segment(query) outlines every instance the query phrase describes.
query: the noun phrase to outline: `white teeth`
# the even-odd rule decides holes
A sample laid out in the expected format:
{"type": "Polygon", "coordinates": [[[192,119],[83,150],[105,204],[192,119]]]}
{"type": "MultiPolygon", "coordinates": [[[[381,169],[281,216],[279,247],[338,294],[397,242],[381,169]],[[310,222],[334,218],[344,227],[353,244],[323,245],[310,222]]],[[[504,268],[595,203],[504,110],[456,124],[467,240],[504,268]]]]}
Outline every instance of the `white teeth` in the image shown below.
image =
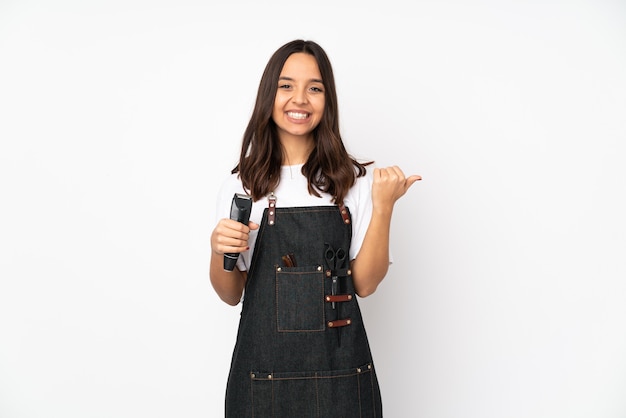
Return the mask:
{"type": "Polygon", "coordinates": [[[287,115],[292,118],[297,119],[304,119],[309,115],[306,113],[301,113],[291,112],[287,112],[287,115]]]}

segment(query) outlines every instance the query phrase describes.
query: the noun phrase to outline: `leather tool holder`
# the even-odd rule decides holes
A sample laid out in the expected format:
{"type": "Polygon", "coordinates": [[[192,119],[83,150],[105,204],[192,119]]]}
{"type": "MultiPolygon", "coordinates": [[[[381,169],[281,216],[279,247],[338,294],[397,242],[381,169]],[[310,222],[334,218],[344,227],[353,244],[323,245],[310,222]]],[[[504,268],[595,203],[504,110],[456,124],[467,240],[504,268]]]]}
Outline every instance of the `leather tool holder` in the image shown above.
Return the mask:
{"type": "MultiPolygon", "coordinates": [[[[325,302],[334,304],[337,303],[343,303],[352,301],[354,296],[351,294],[326,294],[325,297],[325,302]]],[[[338,278],[343,279],[351,275],[351,269],[338,269],[334,271],[328,268],[325,273],[327,277],[337,276],[338,278]]],[[[334,328],[346,326],[351,325],[351,318],[338,318],[334,320],[327,321],[327,326],[330,328],[334,328]]],[[[338,314],[341,309],[337,309],[338,314]]]]}

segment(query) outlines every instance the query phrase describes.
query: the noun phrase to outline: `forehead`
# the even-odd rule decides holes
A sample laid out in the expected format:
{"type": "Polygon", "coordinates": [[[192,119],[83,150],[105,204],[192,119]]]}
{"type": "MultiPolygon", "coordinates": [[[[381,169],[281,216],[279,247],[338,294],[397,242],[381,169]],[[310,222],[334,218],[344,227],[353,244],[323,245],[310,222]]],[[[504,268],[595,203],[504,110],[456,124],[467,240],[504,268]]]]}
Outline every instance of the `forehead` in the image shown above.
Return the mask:
{"type": "Polygon", "coordinates": [[[295,79],[301,78],[305,79],[309,79],[313,78],[317,79],[321,79],[321,74],[315,57],[309,54],[300,52],[292,54],[288,57],[283,66],[280,76],[295,79]]]}

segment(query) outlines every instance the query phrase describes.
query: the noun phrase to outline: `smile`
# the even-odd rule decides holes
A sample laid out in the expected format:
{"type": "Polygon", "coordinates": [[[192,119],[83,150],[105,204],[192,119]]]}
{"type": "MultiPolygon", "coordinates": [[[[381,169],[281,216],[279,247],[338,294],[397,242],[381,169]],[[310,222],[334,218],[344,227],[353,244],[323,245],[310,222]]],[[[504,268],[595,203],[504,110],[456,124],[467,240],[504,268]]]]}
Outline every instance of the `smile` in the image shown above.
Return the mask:
{"type": "Polygon", "coordinates": [[[309,115],[308,113],[292,112],[287,112],[287,116],[294,119],[306,119],[309,115]]]}

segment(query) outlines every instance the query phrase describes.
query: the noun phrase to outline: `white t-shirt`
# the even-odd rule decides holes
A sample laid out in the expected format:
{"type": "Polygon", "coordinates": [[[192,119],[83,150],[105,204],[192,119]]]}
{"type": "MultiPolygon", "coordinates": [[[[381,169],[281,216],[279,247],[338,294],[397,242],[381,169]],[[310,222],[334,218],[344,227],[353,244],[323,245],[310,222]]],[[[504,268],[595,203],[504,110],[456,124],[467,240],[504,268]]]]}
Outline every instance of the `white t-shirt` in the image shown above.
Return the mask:
{"type": "MultiPolygon", "coordinates": [[[[349,255],[351,260],[356,257],[360,249],[368,227],[372,212],[371,192],[373,179],[371,170],[368,170],[365,176],[357,178],[355,184],[349,191],[344,199],[344,205],[349,208],[352,220],[352,237],[349,255]]],[[[280,183],[274,192],[276,199],[276,207],[293,207],[333,205],[330,195],[323,193],[318,197],[308,194],[307,179],[301,172],[302,164],[281,167],[280,183]]],[[[221,219],[229,217],[232,199],[235,193],[246,193],[237,174],[230,174],[223,183],[217,198],[216,223],[221,219]]],[[[241,253],[237,263],[238,270],[245,271],[249,270],[258,230],[259,229],[250,232],[249,250],[241,253]]],[[[264,209],[268,208],[268,199],[265,197],[253,203],[250,220],[260,225],[264,209]]]]}

